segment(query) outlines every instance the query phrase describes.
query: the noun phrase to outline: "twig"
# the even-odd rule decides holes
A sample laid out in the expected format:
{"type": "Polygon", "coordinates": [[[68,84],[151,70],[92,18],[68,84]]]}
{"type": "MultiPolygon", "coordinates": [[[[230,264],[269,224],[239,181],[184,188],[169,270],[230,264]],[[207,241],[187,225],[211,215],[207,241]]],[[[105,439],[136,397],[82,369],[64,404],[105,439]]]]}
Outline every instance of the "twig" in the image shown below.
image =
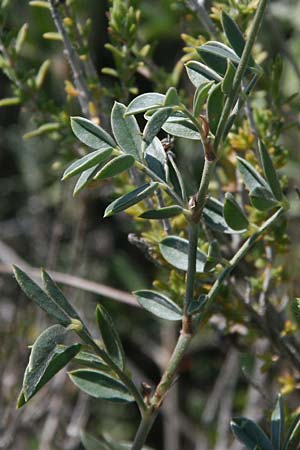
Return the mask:
{"type": "Polygon", "coordinates": [[[205,1],[203,0],[186,0],[186,2],[185,2],[190,9],[196,13],[199,20],[209,35],[214,38],[217,38],[217,31],[214,24],[211,19],[205,7],[205,1]]]}
{"type": "Polygon", "coordinates": [[[79,95],[78,99],[83,113],[86,117],[90,117],[89,107],[89,103],[91,100],[91,94],[86,84],[83,73],[81,63],[78,56],[71,43],[67,33],[65,29],[55,1],[56,0],[49,0],[49,3],[52,17],[57,30],[61,36],[63,43],[64,47],[64,51],[72,72],[76,89],[77,89],[80,95],[79,95]]]}

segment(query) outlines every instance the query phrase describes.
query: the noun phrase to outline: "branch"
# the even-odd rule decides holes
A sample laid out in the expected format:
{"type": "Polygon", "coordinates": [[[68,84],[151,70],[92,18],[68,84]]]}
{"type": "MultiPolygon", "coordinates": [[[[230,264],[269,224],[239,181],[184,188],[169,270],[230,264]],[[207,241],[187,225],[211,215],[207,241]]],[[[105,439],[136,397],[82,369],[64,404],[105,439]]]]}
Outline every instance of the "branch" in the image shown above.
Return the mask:
{"type": "Polygon", "coordinates": [[[72,44],[64,27],[63,22],[59,13],[55,0],[49,0],[49,3],[52,17],[57,30],[61,36],[64,47],[64,52],[69,64],[72,71],[75,86],[79,93],[80,94],[78,98],[82,111],[85,116],[90,118],[89,105],[90,100],[91,102],[91,94],[86,84],[82,70],[81,63],[77,54],[72,44]]]}
{"type": "Polygon", "coordinates": [[[188,7],[193,11],[195,12],[198,18],[207,32],[210,36],[216,39],[217,37],[217,31],[214,24],[211,19],[206,9],[204,4],[204,0],[186,0],[185,2],[188,7]]]}

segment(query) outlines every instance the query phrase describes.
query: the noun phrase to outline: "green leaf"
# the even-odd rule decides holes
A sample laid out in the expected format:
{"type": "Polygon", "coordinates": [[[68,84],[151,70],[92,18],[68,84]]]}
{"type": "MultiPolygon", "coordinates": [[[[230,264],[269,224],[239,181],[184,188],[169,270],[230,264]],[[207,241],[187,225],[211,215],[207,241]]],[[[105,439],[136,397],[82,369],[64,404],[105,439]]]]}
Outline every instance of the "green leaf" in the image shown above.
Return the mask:
{"type": "Polygon", "coordinates": [[[222,87],[222,91],[225,95],[229,95],[232,89],[234,79],[236,71],[236,67],[234,66],[230,60],[227,60],[227,67],[225,75],[221,85],[222,87]]]}
{"type": "Polygon", "coordinates": [[[126,111],[126,107],[121,103],[115,102],[112,110],[111,117],[111,125],[113,132],[115,138],[118,144],[124,152],[133,156],[136,160],[141,160],[142,152],[142,143],[141,132],[135,117],[131,116],[124,116],[126,111]]]}
{"type": "Polygon", "coordinates": [[[55,355],[55,348],[58,343],[61,343],[66,333],[66,329],[60,325],[53,325],[45,330],[37,339],[32,347],[28,365],[24,377],[22,390],[24,394],[25,402],[33,396],[37,389],[37,387],[46,371],[47,368],[55,355]]]}
{"type": "Polygon", "coordinates": [[[222,90],[222,86],[220,82],[212,89],[208,97],[207,106],[207,112],[209,125],[211,132],[215,135],[217,130],[221,115],[223,110],[224,104],[224,96],[222,90]]]}
{"type": "Polygon", "coordinates": [[[267,436],[260,427],[250,420],[243,417],[239,417],[231,420],[231,428],[235,436],[241,443],[245,445],[248,450],[255,450],[257,447],[261,450],[274,450],[271,442],[267,436]]]}
{"type": "Polygon", "coordinates": [[[271,190],[275,198],[279,201],[281,201],[283,197],[281,188],[278,177],[276,172],[271,158],[264,143],[261,141],[259,141],[259,151],[260,155],[265,176],[269,184],[271,190]]]}
{"type": "Polygon", "coordinates": [[[24,272],[16,266],[13,266],[14,272],[15,277],[19,285],[25,294],[32,300],[42,309],[64,326],[68,326],[70,323],[70,319],[57,303],[51,298],[24,272]]]}
{"type": "Polygon", "coordinates": [[[172,321],[182,320],[182,311],[177,304],[164,295],[154,291],[150,290],[140,290],[134,292],[138,302],[143,308],[150,312],[154,315],[160,318],[172,321]]]}
{"type": "Polygon", "coordinates": [[[170,107],[165,107],[156,111],[151,117],[147,123],[144,130],[143,135],[143,139],[148,145],[152,142],[154,138],[158,133],[171,114],[174,108],[170,107]]]}
{"type": "Polygon", "coordinates": [[[225,199],[224,208],[223,212],[224,218],[229,227],[235,230],[240,231],[244,230],[248,227],[249,223],[243,211],[237,202],[232,194],[228,192],[225,195],[225,199]]]}
{"type": "MultiPolygon", "coordinates": [[[[35,386],[34,390],[31,394],[26,401],[23,389],[18,399],[17,407],[19,408],[26,404],[45,384],[50,380],[76,356],[80,350],[81,346],[80,344],[74,344],[67,347],[65,346],[63,350],[57,353],[57,345],[54,349],[54,353],[51,353],[49,360],[45,369],[39,381],[35,386]]],[[[28,377],[29,377],[28,373],[31,373],[26,368],[24,382],[26,377],[29,382],[28,377]]],[[[32,378],[32,374],[30,375],[32,378]]]]}
{"type": "Polygon", "coordinates": [[[49,297],[53,299],[56,304],[60,306],[63,311],[71,318],[74,318],[81,321],[81,319],[73,307],[66,298],[63,293],[57,285],[51,278],[47,272],[43,268],[41,272],[43,285],[45,290],[49,297]]]}
{"type": "Polygon", "coordinates": [[[245,184],[250,192],[256,188],[258,187],[262,187],[267,188],[267,185],[265,181],[249,162],[244,159],[240,157],[237,157],[237,161],[238,169],[242,177],[245,184]]]}
{"type": "Polygon", "coordinates": [[[284,427],[284,409],[281,394],[279,394],[277,400],[275,407],[272,414],[271,421],[271,438],[274,450],[280,450],[281,448],[281,443],[283,439],[284,427]]]}
{"type": "Polygon", "coordinates": [[[225,45],[219,42],[213,41],[208,41],[197,49],[198,53],[204,61],[211,69],[224,76],[226,72],[228,59],[235,64],[239,64],[240,59],[232,49],[225,45]]]}
{"type": "MultiPolygon", "coordinates": [[[[159,245],[160,251],[165,260],[174,267],[181,270],[187,271],[188,265],[188,250],[189,244],[188,240],[175,236],[169,236],[160,241],[159,245]]],[[[203,273],[205,265],[207,258],[205,254],[198,249],[197,250],[196,273],[203,273]]]]}
{"type": "Polygon", "coordinates": [[[108,374],[94,369],[78,369],[68,373],[72,382],[82,391],[93,397],[118,402],[131,402],[135,400],[129,393],[125,385],[120,381],[108,374]]]}
{"type": "Polygon", "coordinates": [[[99,166],[95,166],[82,172],[75,185],[73,192],[73,196],[75,196],[82,190],[87,186],[93,182],[93,176],[97,173],[99,166]]]}
{"type": "Polygon", "coordinates": [[[150,210],[146,211],[139,216],[141,218],[151,220],[157,220],[171,218],[180,214],[183,212],[182,208],[179,206],[173,205],[175,206],[169,206],[161,208],[158,210],[150,210]]]}
{"type": "Polygon", "coordinates": [[[166,176],[165,169],[167,163],[166,154],[161,142],[158,138],[154,138],[150,145],[146,148],[145,153],[145,159],[149,168],[153,172],[160,178],[164,181],[166,180],[166,176]]]}
{"type": "Polygon", "coordinates": [[[137,97],[131,101],[126,110],[125,115],[127,116],[129,115],[141,113],[148,110],[149,109],[157,107],[163,106],[165,99],[165,95],[157,93],[152,92],[148,93],[142,94],[137,97]]]}
{"type": "Polygon", "coordinates": [[[283,450],[293,450],[298,449],[297,445],[299,444],[300,434],[300,414],[297,414],[295,418],[293,419],[292,423],[288,429],[285,441],[283,445],[283,450]]]}
{"type": "Polygon", "coordinates": [[[206,225],[213,230],[219,232],[227,234],[235,234],[240,232],[232,229],[228,226],[224,218],[223,204],[213,197],[209,197],[206,202],[205,206],[203,210],[203,218],[206,225]]]}
{"type": "Polygon", "coordinates": [[[273,195],[269,190],[264,187],[259,187],[259,186],[255,188],[250,192],[250,200],[253,206],[257,209],[261,211],[264,211],[269,209],[275,207],[278,203],[276,199],[274,199],[273,195]]]}
{"type": "Polygon", "coordinates": [[[122,370],[124,370],[125,364],[125,357],[123,347],[118,333],[109,314],[103,307],[104,306],[97,305],[96,312],[96,316],[99,329],[107,352],[116,365],[122,370]]]}
{"type": "Polygon", "coordinates": [[[71,117],[71,125],[73,132],[78,139],[86,145],[92,148],[97,149],[105,148],[110,147],[115,147],[116,144],[112,137],[103,129],[90,120],[80,117],[71,117]]]}
{"type": "Polygon", "coordinates": [[[100,180],[118,175],[123,172],[126,171],[134,165],[135,161],[134,157],[130,155],[120,155],[107,163],[94,175],[93,179],[96,180],[100,180]]]}
{"type": "Polygon", "coordinates": [[[223,79],[216,72],[203,64],[197,61],[188,61],[190,62],[186,63],[186,68],[188,76],[191,82],[197,87],[205,82],[212,81],[220,82],[223,79]]]}
{"type": "Polygon", "coordinates": [[[196,127],[184,114],[179,112],[176,112],[171,115],[162,127],[163,130],[169,134],[175,136],[193,140],[200,140],[201,138],[199,131],[196,127]]]}
{"type": "MultiPolygon", "coordinates": [[[[237,55],[241,57],[244,49],[245,44],[245,40],[241,31],[236,22],[224,11],[222,13],[222,25],[226,36],[230,44],[237,55]]],[[[255,63],[251,56],[248,64],[254,67],[255,63]]]]}
{"type": "Polygon", "coordinates": [[[204,105],[207,99],[209,91],[213,85],[215,83],[211,82],[207,82],[198,86],[195,93],[193,101],[193,115],[198,117],[201,113],[204,105]]]}
{"type": "Polygon", "coordinates": [[[114,149],[111,148],[103,148],[92,152],[77,160],[70,165],[65,171],[63,175],[62,180],[64,181],[78,174],[83,172],[88,169],[94,167],[100,163],[100,162],[104,161],[109,158],[114,149]]]}
{"type": "Polygon", "coordinates": [[[105,210],[104,217],[108,217],[112,215],[127,209],[128,208],[143,200],[150,195],[157,189],[159,183],[147,183],[135,189],[129,193],[122,196],[113,201],[105,210]]]}
{"type": "Polygon", "coordinates": [[[176,106],[180,104],[180,102],[176,88],[172,87],[170,87],[167,92],[165,97],[164,106],[176,106]]]}

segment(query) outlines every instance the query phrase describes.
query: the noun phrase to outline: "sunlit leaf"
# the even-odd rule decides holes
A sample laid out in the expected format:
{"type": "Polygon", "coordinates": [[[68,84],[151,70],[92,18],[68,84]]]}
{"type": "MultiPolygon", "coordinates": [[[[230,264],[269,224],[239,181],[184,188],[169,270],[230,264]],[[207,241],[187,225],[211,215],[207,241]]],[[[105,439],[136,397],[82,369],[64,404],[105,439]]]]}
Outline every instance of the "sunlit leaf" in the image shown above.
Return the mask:
{"type": "MultiPolygon", "coordinates": [[[[159,245],[160,251],[165,260],[174,267],[183,271],[187,271],[188,265],[188,252],[189,244],[188,240],[175,236],[169,236],[160,241],[159,245]]],[[[204,272],[205,263],[207,258],[205,254],[198,249],[197,251],[196,270],[198,274],[204,272]]]]}
{"type": "Polygon", "coordinates": [[[125,153],[132,155],[135,159],[140,160],[142,155],[142,142],[141,133],[137,122],[134,116],[125,116],[126,110],[126,106],[120,103],[116,102],[115,103],[112,110],[111,117],[111,125],[114,136],[118,144],[125,153]]]}
{"type": "Polygon", "coordinates": [[[172,321],[182,320],[182,311],[177,304],[164,295],[154,291],[150,290],[140,290],[134,292],[138,302],[143,308],[150,312],[154,315],[160,318],[172,321]]]}
{"type": "Polygon", "coordinates": [[[70,165],[65,171],[63,175],[62,180],[66,180],[76,175],[85,171],[86,170],[91,168],[108,159],[113,151],[113,148],[103,148],[92,152],[77,160],[70,165]]]}
{"type": "Polygon", "coordinates": [[[118,175],[126,171],[134,165],[135,161],[134,157],[130,155],[120,155],[107,163],[99,170],[97,172],[92,179],[96,180],[100,180],[118,175]]]}
{"type": "Polygon", "coordinates": [[[74,133],[77,138],[86,145],[93,148],[98,150],[98,149],[110,147],[115,147],[116,144],[112,137],[102,128],[91,121],[87,119],[80,117],[71,117],[71,126],[74,133]]]}
{"type": "Polygon", "coordinates": [[[159,93],[149,92],[150,93],[145,93],[140,95],[133,99],[129,105],[128,106],[125,113],[126,117],[128,115],[141,113],[146,111],[149,109],[161,106],[163,106],[165,99],[165,95],[159,93]]]}

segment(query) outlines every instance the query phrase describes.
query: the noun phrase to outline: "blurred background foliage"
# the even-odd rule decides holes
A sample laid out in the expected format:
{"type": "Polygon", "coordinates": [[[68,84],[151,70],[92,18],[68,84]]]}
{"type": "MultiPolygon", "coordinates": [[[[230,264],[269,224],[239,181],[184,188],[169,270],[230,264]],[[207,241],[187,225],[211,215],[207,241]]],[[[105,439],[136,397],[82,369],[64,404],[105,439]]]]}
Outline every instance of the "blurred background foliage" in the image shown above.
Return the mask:
{"type": "MultiPolygon", "coordinates": [[[[70,0],[56,3],[68,40],[75,50],[88,100],[85,105],[80,104],[79,93],[47,4],[43,1],[2,0],[0,12],[0,197],[1,205],[0,228],[0,364],[1,374],[0,397],[0,449],[80,449],[79,430],[85,428],[101,433],[107,430],[117,439],[132,438],[137,422],[135,407],[121,407],[90,399],[76,392],[63,372],[23,410],[15,411],[15,404],[28,356],[28,347],[46,324],[46,319],[20,292],[9,273],[11,263],[38,267],[89,280],[127,292],[156,284],[180,297],[184,278],[151,262],[161,231],[154,226],[147,230],[141,220],[133,223],[129,214],[101,220],[109,197],[127,189],[130,182],[125,175],[113,186],[107,182],[72,197],[72,183],[59,182],[65,165],[84,152],[70,131],[69,116],[85,114],[109,130],[109,115],[114,99],[127,103],[137,94],[149,91],[165,92],[170,85],[178,87],[187,104],[191,105],[193,88],[185,73],[183,63],[196,55],[194,47],[208,39],[206,19],[195,7],[202,2],[177,0],[114,0],[110,2],[70,0]]],[[[266,74],[259,83],[252,105],[260,132],[268,134],[276,164],[286,182],[286,192],[291,202],[288,231],[283,224],[270,235],[270,247],[276,247],[276,261],[262,253],[263,247],[257,246],[248,258],[251,270],[246,273],[242,292],[222,303],[210,320],[210,326],[199,333],[181,366],[181,378],[174,386],[150,437],[150,443],[157,449],[239,449],[239,444],[233,443],[229,428],[230,417],[238,412],[267,424],[276,393],[280,388],[285,395],[291,415],[299,411],[300,399],[299,354],[299,319],[291,307],[293,298],[299,294],[300,244],[299,169],[299,121],[300,99],[298,95],[300,78],[300,0],[272,1],[255,50],[257,59],[262,61],[266,74]],[[267,310],[257,317],[240,298],[259,303],[262,291],[267,298],[267,310]],[[276,338],[265,325],[271,322],[277,331],[276,338]],[[267,275],[272,282],[263,290],[267,275]]],[[[124,342],[134,377],[151,385],[157,382],[175,342],[177,330],[172,325],[161,328],[157,321],[135,307],[71,286],[64,286],[65,292],[87,318],[92,318],[97,300],[103,302],[113,315],[124,342]]],[[[214,24],[216,34],[220,33],[220,10],[225,9],[237,19],[242,29],[246,28],[257,3],[253,0],[206,1],[206,10],[214,24]]],[[[195,142],[178,139],[176,146],[177,160],[187,179],[198,181],[201,171],[195,142]]],[[[253,135],[246,122],[241,121],[229,136],[225,153],[230,158],[231,148],[251,158],[253,135]]],[[[229,186],[232,164],[223,160],[220,176],[227,176],[229,186]]],[[[174,220],[173,226],[178,234],[182,231],[182,224],[174,220]]]]}

